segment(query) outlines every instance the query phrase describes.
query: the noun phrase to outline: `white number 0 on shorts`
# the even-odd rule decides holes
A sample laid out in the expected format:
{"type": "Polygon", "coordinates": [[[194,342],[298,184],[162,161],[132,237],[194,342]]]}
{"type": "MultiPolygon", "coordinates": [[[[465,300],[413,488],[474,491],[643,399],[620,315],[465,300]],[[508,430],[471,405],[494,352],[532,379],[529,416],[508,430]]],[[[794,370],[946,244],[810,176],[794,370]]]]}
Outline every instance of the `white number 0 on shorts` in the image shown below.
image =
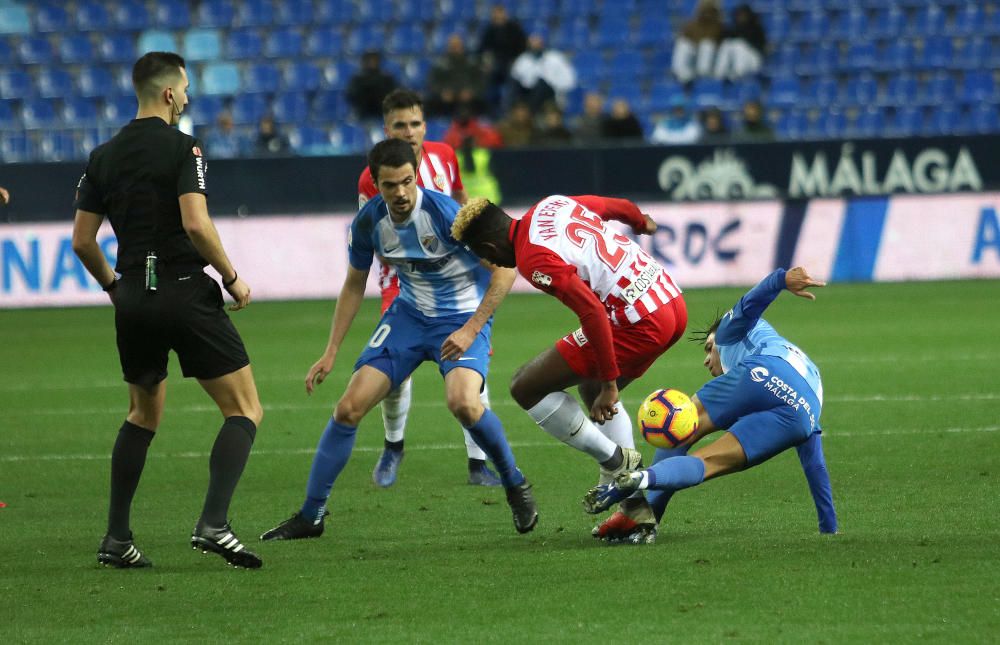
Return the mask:
{"type": "Polygon", "coordinates": [[[376,329],[371,338],[369,343],[369,347],[376,348],[382,344],[392,330],[389,324],[383,324],[376,329]]]}

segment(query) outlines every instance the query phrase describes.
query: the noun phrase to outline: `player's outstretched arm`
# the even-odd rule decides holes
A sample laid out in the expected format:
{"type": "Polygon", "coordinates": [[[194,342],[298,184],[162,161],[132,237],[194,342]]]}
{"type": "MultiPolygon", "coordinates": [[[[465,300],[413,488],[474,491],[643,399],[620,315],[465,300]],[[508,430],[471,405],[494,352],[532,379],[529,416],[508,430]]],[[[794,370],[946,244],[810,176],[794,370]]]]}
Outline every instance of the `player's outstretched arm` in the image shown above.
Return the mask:
{"type": "Polygon", "coordinates": [[[815,294],[805,290],[811,287],[822,287],[826,286],[826,282],[813,279],[803,267],[794,267],[786,272],[785,277],[785,286],[787,290],[797,296],[812,300],[815,300],[815,294]]]}
{"type": "Polygon", "coordinates": [[[329,339],[323,354],[310,368],[305,379],[306,394],[311,394],[317,385],[321,384],[333,369],[338,350],[361,306],[369,271],[356,269],[352,266],[348,266],[347,273],[340,295],[335,306],[329,339]]]}
{"type": "Polygon", "coordinates": [[[458,360],[471,345],[478,334],[499,306],[509,292],[516,278],[516,273],[514,269],[498,267],[482,260],[482,265],[491,271],[491,280],[482,300],[476,310],[466,324],[451,334],[443,343],[441,349],[441,357],[445,360],[458,360]]]}

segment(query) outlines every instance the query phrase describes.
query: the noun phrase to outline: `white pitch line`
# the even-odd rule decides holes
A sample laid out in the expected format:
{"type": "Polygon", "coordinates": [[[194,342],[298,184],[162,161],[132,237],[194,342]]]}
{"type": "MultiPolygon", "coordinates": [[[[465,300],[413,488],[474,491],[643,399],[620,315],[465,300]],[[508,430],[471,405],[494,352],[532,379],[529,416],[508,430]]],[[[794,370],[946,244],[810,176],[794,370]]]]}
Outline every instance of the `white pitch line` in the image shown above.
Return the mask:
{"type": "MultiPolygon", "coordinates": [[[[967,433],[983,433],[1000,431],[1000,426],[981,426],[975,427],[930,428],[903,428],[856,432],[848,431],[827,430],[823,435],[825,440],[847,438],[881,436],[937,434],[942,432],[954,434],[967,433]]],[[[77,454],[2,455],[0,455],[0,463],[47,461],[104,461],[110,459],[110,453],[92,454],[92,453],[77,454]]],[[[312,455],[316,448],[296,448],[294,449],[255,449],[251,454],[255,457],[312,455]]],[[[148,459],[204,459],[210,456],[210,452],[194,452],[162,453],[150,452],[148,459]]],[[[460,450],[465,444],[457,443],[419,444],[408,444],[406,450],[411,451],[429,451],[460,450]]],[[[510,442],[511,449],[555,448],[561,446],[560,442],[553,440],[536,442],[510,442]]],[[[370,447],[354,447],[354,452],[372,453],[381,452],[382,446],[370,447]]]]}
{"type": "MultiPolygon", "coordinates": [[[[886,395],[878,394],[826,396],[824,404],[842,402],[853,403],[902,402],[984,401],[1000,400],[1000,393],[971,393],[969,394],[943,395],[902,394],[898,395],[886,395]]],[[[5,410],[6,417],[17,416],[66,416],[89,415],[122,415],[127,410],[126,405],[112,407],[70,408],[52,408],[32,410],[5,410]]],[[[267,411],[333,410],[334,401],[316,399],[315,402],[266,404],[262,407],[267,411]]],[[[165,414],[217,412],[217,408],[211,403],[172,406],[168,402],[165,414]]],[[[445,407],[444,400],[432,400],[412,401],[411,407],[426,408],[445,407]]],[[[518,407],[514,401],[507,399],[502,399],[491,402],[491,407],[518,407]]],[[[633,407],[639,404],[639,399],[624,398],[626,407],[633,407]]]]}

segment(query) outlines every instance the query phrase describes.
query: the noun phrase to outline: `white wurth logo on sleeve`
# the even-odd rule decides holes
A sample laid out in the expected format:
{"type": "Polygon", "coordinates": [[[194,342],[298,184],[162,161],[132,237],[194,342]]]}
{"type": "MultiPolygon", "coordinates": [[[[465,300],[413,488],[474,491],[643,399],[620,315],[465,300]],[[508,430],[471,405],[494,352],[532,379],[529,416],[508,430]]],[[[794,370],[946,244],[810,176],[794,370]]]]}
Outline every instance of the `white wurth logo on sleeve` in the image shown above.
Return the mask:
{"type": "Polygon", "coordinates": [[[193,146],[192,151],[196,158],[196,171],[197,181],[199,189],[204,190],[206,189],[206,183],[205,176],[207,168],[202,156],[202,152],[198,146],[193,146]]]}

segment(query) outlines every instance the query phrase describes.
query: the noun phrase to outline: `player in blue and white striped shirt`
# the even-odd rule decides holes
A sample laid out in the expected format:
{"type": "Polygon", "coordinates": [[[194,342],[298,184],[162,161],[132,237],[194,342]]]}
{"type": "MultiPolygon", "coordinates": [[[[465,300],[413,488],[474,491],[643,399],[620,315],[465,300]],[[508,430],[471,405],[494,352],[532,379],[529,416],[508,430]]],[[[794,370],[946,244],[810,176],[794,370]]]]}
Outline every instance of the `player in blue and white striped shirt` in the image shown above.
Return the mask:
{"type": "Polygon", "coordinates": [[[365,204],[351,225],[348,273],[334,313],[330,338],[324,354],[309,370],[305,384],[309,394],[332,371],[337,352],[361,304],[368,275],[375,256],[398,271],[401,292],[383,316],[355,364],[355,371],[319,442],[308,481],[306,500],[298,513],[260,537],[265,540],[317,537],[322,533],[329,492],[352,452],[357,426],[365,415],[426,360],[436,361],[445,382],[447,407],[494,463],[505,488],[518,533],[533,530],[538,516],[530,486],[517,466],[498,416],[481,403],[480,394],[488,372],[492,314],[510,289],[515,277],[513,270],[484,265],[451,235],[451,226],[460,206],[448,196],[419,188],[416,181],[416,159],[410,144],[393,138],[373,146],[368,162],[380,194],[365,204]]]}
{"type": "MultiPolygon", "coordinates": [[[[778,269],[748,292],[704,334],[705,365],[714,377],[692,397],[699,411],[699,429],[678,449],[658,449],[651,468],[621,475],[611,484],[591,488],[583,502],[588,512],[599,513],[638,490],[651,490],[649,501],[659,520],[671,495],[678,490],[757,465],[791,447],[796,447],[816,505],[820,533],[837,533],[837,519],[821,443],[819,422],[823,399],[823,387],[818,369],[803,351],[779,334],[761,315],[783,290],[808,299],[816,298],[807,288],[825,286],[824,282],[813,280],[801,266],[790,270],[778,269]],[[707,435],[721,429],[729,429],[720,439],[688,456],[688,448],[707,435]]],[[[650,541],[656,533],[637,530],[630,534],[629,541],[650,541]]]]}

